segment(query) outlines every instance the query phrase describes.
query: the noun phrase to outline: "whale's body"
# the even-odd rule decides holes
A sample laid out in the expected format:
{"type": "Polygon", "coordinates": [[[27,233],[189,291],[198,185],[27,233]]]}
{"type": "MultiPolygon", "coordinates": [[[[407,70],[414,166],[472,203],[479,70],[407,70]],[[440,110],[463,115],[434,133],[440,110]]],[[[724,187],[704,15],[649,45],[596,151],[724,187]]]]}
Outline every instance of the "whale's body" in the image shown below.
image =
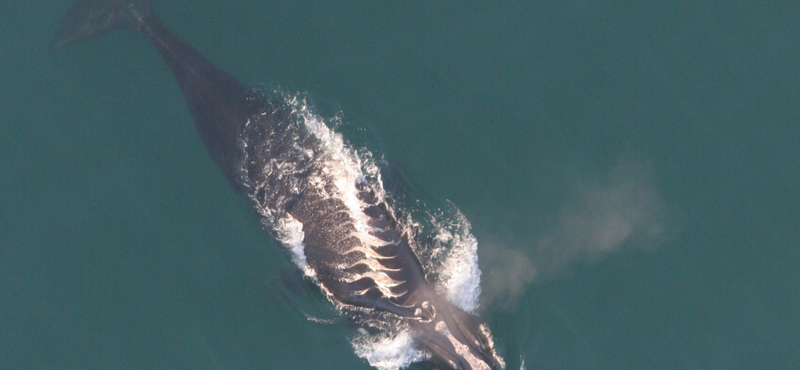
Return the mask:
{"type": "Polygon", "coordinates": [[[147,0],[76,0],[60,27],[54,44],[60,46],[117,29],[134,29],[146,36],[165,60],[179,84],[198,132],[209,153],[234,188],[248,200],[267,230],[287,248],[293,260],[353,325],[370,333],[380,333],[402,328],[408,332],[427,367],[441,369],[500,369],[503,363],[495,351],[488,331],[475,315],[465,312],[437,293],[412,246],[413,242],[385,198],[381,183],[359,170],[359,160],[328,127],[308,116],[297,101],[290,101],[279,95],[248,87],[215,65],[175,36],[156,18],[147,0]]]}

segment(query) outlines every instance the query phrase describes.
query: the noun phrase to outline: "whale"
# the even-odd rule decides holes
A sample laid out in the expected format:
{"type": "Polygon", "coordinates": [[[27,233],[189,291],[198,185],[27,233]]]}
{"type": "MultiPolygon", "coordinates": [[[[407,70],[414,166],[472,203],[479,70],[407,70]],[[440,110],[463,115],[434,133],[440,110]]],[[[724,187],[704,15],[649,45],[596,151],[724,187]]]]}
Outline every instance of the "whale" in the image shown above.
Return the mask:
{"type": "Polygon", "coordinates": [[[268,233],[281,244],[292,261],[335,308],[339,315],[358,331],[374,335],[388,335],[401,330],[410,338],[413,347],[420,355],[414,361],[429,369],[495,370],[504,368],[503,358],[497,353],[490,330],[479,316],[456,305],[435,287],[430,269],[420,259],[419,250],[424,248],[400,219],[379,182],[358,171],[358,156],[347,155],[347,148],[325,124],[309,117],[302,103],[274,91],[248,86],[214,64],[171,32],[154,13],[149,0],[75,0],[56,29],[52,44],[55,50],[111,31],[133,30],[147,38],[163,59],[177,81],[197,132],[211,158],[236,192],[246,200],[268,233]]]}

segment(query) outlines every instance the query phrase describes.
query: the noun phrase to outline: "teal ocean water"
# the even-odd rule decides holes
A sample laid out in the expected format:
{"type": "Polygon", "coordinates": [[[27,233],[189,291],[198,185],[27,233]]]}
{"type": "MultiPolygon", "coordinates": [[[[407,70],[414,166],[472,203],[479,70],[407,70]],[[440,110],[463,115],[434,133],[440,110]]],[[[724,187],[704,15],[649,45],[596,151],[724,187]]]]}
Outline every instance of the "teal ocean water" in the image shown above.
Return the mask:
{"type": "MultiPolygon", "coordinates": [[[[154,0],[156,10],[166,25],[217,64],[248,83],[308,94],[321,116],[340,119],[339,131],[386,160],[411,193],[434,209],[454,205],[467,217],[477,240],[482,289],[480,310],[510,368],[563,369],[800,369],[800,28],[800,3],[743,1],[508,1],[488,3],[154,0]]],[[[310,322],[275,291],[288,259],[222,177],[198,139],[179,90],[167,68],[144,38],[131,32],[113,33],[51,54],[47,46],[70,1],[9,0],[0,5],[0,369],[370,369],[353,351],[346,327],[310,322]]]]}

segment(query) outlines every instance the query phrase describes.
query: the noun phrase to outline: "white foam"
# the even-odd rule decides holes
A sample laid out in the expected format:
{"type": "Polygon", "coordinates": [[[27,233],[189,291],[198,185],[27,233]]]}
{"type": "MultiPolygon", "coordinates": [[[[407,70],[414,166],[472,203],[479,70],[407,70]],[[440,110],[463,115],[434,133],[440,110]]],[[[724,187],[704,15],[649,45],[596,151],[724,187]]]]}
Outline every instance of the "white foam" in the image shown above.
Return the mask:
{"type": "Polygon", "coordinates": [[[415,348],[413,340],[410,334],[406,331],[402,331],[394,336],[372,336],[364,334],[354,339],[352,343],[356,355],[368,361],[370,365],[380,370],[395,370],[406,367],[412,364],[426,359],[426,353],[415,348]]]}
{"type": "Polygon", "coordinates": [[[288,249],[291,254],[292,262],[307,276],[313,278],[316,276],[314,270],[308,265],[304,251],[303,239],[304,240],[303,224],[286,212],[284,217],[278,220],[276,227],[277,239],[281,243],[288,249]]]}
{"type": "Polygon", "coordinates": [[[470,233],[471,225],[463,214],[456,209],[455,219],[446,223],[435,225],[438,229],[434,240],[440,245],[448,245],[449,249],[441,265],[440,282],[440,290],[443,290],[449,301],[467,312],[471,312],[478,308],[480,292],[480,282],[481,272],[478,265],[477,246],[477,239],[470,233]]]}
{"type": "MultiPolygon", "coordinates": [[[[323,160],[325,164],[326,175],[333,179],[338,193],[332,195],[340,198],[353,216],[356,230],[362,235],[369,236],[369,229],[366,216],[362,213],[362,203],[358,197],[359,191],[355,184],[366,182],[367,176],[374,178],[379,169],[371,160],[371,152],[361,156],[354,148],[346,144],[341,134],[334,131],[326,125],[323,118],[313,113],[304,99],[300,99],[296,96],[286,101],[293,106],[303,118],[305,126],[310,133],[319,139],[322,144],[323,160]]],[[[377,179],[378,196],[382,198],[382,184],[377,179]]]]}

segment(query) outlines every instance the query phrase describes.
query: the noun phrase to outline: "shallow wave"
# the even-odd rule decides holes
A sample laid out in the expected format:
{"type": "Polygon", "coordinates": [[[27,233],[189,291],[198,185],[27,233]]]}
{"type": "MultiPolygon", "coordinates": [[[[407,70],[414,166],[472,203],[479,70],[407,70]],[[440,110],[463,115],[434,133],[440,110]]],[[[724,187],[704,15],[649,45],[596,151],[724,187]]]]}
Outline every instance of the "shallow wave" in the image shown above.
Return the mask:
{"type": "Polygon", "coordinates": [[[435,248],[447,251],[440,267],[440,281],[437,286],[453,304],[468,312],[472,312],[478,308],[480,291],[480,282],[481,272],[478,265],[477,247],[478,243],[476,238],[470,232],[471,225],[463,214],[453,205],[453,214],[450,219],[434,219],[432,223],[436,226],[435,248]]]}
{"type": "Polygon", "coordinates": [[[308,265],[304,251],[303,241],[305,236],[302,229],[303,225],[288,213],[286,216],[278,220],[276,230],[277,239],[289,252],[292,261],[303,273],[306,276],[314,279],[316,275],[313,269],[308,265]]]}
{"type": "Polygon", "coordinates": [[[407,331],[402,331],[395,335],[390,335],[380,336],[363,334],[353,339],[352,344],[356,355],[368,361],[370,365],[381,370],[394,370],[409,366],[413,363],[426,359],[426,354],[414,348],[413,340],[407,331]]]}

